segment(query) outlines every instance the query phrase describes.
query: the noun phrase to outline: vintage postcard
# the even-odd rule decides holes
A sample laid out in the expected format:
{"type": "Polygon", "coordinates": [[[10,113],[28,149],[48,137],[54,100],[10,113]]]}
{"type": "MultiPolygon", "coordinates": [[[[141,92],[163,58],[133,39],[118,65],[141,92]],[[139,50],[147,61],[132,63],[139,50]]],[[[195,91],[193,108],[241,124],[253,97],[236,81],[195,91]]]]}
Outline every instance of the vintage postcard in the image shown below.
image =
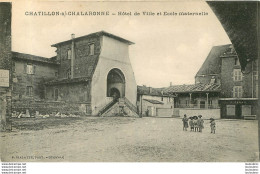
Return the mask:
{"type": "Polygon", "coordinates": [[[179,1],[141,2],[109,2],[97,1],[93,2],[75,1],[15,1],[7,3],[0,1],[0,105],[1,113],[0,153],[2,162],[259,162],[259,143],[258,130],[259,108],[258,77],[259,71],[257,30],[259,19],[257,10],[259,3],[255,1],[249,2],[179,1]]]}

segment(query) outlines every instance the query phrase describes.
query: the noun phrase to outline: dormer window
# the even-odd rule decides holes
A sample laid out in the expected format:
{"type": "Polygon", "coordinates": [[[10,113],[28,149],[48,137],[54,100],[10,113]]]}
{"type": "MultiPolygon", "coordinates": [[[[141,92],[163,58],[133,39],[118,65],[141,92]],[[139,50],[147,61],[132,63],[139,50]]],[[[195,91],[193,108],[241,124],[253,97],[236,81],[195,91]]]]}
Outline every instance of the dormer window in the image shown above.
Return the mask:
{"type": "Polygon", "coordinates": [[[72,55],[72,53],[70,49],[68,50],[67,51],[67,58],[70,59],[71,59],[72,55]]]}
{"type": "Polygon", "coordinates": [[[89,46],[90,50],[90,55],[94,55],[94,44],[90,44],[89,46]]]}

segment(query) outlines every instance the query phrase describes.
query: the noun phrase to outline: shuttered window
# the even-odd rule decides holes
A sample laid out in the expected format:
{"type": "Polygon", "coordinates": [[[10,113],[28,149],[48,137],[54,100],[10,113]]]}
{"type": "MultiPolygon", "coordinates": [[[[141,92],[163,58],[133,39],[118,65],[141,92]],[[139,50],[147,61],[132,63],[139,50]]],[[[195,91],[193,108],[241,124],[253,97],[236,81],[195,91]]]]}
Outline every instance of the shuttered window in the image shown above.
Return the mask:
{"type": "Polygon", "coordinates": [[[233,74],[233,80],[236,81],[242,81],[242,73],[240,69],[234,69],[233,74]]]}
{"type": "Polygon", "coordinates": [[[242,86],[234,86],[233,89],[233,97],[236,98],[241,98],[243,94],[243,91],[242,86]]]}

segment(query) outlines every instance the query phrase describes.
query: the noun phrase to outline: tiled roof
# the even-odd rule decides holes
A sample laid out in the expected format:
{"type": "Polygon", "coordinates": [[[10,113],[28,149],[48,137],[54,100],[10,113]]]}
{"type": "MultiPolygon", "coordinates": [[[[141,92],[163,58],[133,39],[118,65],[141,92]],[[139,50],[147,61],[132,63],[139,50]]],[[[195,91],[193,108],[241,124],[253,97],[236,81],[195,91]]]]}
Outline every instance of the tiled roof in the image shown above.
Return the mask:
{"type": "Polygon", "coordinates": [[[166,94],[173,93],[178,93],[195,92],[219,92],[220,90],[220,85],[218,84],[206,84],[198,83],[200,84],[184,85],[179,85],[171,86],[167,88],[164,89],[164,93],[166,94]]]}
{"type": "Polygon", "coordinates": [[[221,60],[220,57],[222,55],[228,50],[231,45],[232,44],[230,44],[226,45],[216,46],[212,47],[212,48],[206,59],[197,73],[196,76],[202,75],[215,74],[219,74],[221,70],[220,67],[221,60]]]}
{"type": "MultiPolygon", "coordinates": [[[[102,36],[102,35],[113,38],[122,42],[129,44],[129,45],[134,44],[134,43],[130,41],[115,35],[109,33],[104,31],[100,31],[98,32],[92,33],[87,35],[75,38],[74,37],[74,41],[75,41],[86,38],[96,36],[102,36]]],[[[52,45],[52,47],[55,47],[62,44],[69,42],[71,42],[71,40],[67,40],[67,41],[60,42],[52,45]]]]}
{"type": "Polygon", "coordinates": [[[49,58],[37,56],[33,55],[27,54],[16,52],[12,52],[12,58],[21,59],[25,60],[34,61],[53,64],[59,64],[56,62],[56,58],[55,57],[49,58]]]}
{"type": "Polygon", "coordinates": [[[158,96],[162,96],[163,94],[163,92],[162,92],[164,88],[155,88],[143,86],[137,86],[137,93],[140,94],[145,95],[158,96]]]}
{"type": "Polygon", "coordinates": [[[66,79],[56,79],[45,83],[45,85],[55,85],[62,84],[77,83],[86,82],[90,80],[89,78],[83,77],[81,78],[66,79]]]}
{"type": "Polygon", "coordinates": [[[257,29],[258,29],[257,25],[259,21],[257,10],[259,6],[257,1],[244,1],[238,2],[232,1],[226,2],[222,1],[207,1],[207,2],[221,23],[226,32],[235,48],[238,55],[242,70],[245,70],[246,65],[249,58],[250,61],[258,59],[258,46],[259,48],[258,42],[259,36],[257,33],[257,29]]]}
{"type": "Polygon", "coordinates": [[[147,99],[142,99],[149,102],[153,104],[164,104],[164,103],[157,100],[147,99]]]}

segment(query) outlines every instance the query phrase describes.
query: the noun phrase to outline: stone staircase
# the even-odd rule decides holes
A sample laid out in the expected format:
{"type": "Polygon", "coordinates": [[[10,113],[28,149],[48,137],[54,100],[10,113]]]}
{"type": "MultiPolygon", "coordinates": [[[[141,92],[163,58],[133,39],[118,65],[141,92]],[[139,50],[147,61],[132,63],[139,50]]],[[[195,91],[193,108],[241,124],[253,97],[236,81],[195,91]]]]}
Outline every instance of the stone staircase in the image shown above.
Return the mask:
{"type": "Polygon", "coordinates": [[[136,106],[133,105],[128,99],[124,97],[125,98],[119,98],[118,100],[114,100],[109,103],[104,107],[100,110],[99,115],[100,116],[104,117],[111,116],[128,116],[139,117],[136,106]]]}

